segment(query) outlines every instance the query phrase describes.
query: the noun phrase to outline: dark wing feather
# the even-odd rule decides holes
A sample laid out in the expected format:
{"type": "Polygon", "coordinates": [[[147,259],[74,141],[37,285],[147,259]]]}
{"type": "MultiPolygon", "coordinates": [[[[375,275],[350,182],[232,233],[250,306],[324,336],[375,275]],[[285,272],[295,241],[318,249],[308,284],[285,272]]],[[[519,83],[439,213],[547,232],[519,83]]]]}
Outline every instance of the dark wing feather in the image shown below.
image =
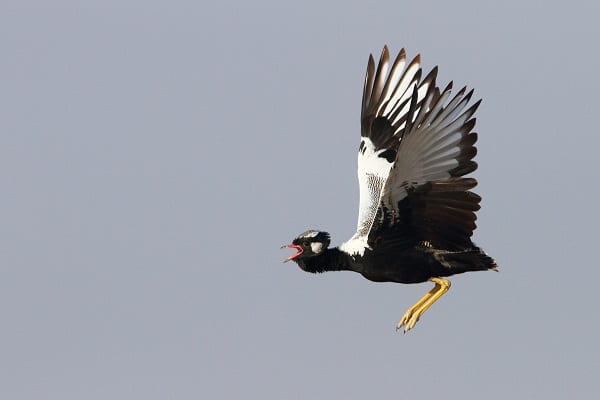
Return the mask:
{"type": "Polygon", "coordinates": [[[480,196],[470,191],[477,183],[475,179],[463,177],[478,168],[473,159],[476,154],[475,143],[478,135],[472,131],[475,125],[474,114],[481,101],[466,108],[474,92],[462,88],[450,101],[451,83],[441,93],[438,88],[429,88],[426,97],[420,100],[415,89],[404,114],[397,120],[406,122],[400,139],[395,160],[381,194],[380,208],[369,234],[368,245],[391,246],[412,246],[421,244],[447,250],[464,250],[472,247],[471,236],[475,228],[476,212],[479,208],[480,196]]]}

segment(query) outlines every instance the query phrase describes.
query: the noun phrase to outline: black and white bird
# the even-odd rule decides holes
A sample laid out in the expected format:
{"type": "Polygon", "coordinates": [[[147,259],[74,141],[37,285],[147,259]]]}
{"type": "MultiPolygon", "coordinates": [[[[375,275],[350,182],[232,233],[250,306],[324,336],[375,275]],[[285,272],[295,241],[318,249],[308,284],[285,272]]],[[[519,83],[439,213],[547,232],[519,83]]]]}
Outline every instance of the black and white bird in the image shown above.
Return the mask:
{"type": "Polygon", "coordinates": [[[475,112],[482,100],[469,104],[474,90],[463,88],[451,97],[452,81],[442,90],[436,84],[437,66],[423,78],[419,55],[407,64],[405,50],[401,50],[390,67],[389,51],[385,45],[377,69],[372,55],[369,57],[362,100],[361,125],[361,138],[358,155],[358,174],[360,197],[357,231],[349,240],[337,247],[329,248],[330,236],[326,231],[309,230],[296,237],[291,244],[284,246],[297,251],[285,261],[294,260],[302,270],[313,273],[329,271],[354,271],[375,282],[417,283],[428,281],[435,283],[433,289],[406,311],[397,325],[397,329],[404,327],[404,333],[413,328],[424,312],[450,288],[450,281],[445,277],[465,272],[497,269],[496,262],[471,241],[481,197],[470,190],[478,184],[474,178],[464,176],[476,170],[477,164],[473,160],[476,154],[475,112]]]}

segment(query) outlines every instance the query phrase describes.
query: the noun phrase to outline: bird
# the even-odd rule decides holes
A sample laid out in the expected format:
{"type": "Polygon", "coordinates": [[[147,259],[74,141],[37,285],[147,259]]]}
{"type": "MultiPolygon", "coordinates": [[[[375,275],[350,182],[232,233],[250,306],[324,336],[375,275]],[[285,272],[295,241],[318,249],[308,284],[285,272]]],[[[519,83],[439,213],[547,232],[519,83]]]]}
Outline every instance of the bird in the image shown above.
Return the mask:
{"type": "Polygon", "coordinates": [[[377,67],[372,54],[368,58],[361,108],[361,134],[358,154],[359,207],[357,229],[351,238],[337,247],[329,247],[331,239],[328,232],[312,229],[299,234],[290,244],[282,246],[297,251],[283,261],[293,261],[305,272],[354,271],[370,281],[409,284],[431,282],[435,286],[403,314],[396,326],[396,330],[403,328],[405,333],[412,329],[426,311],[451,288],[449,276],[472,271],[498,270],[497,262],[471,241],[481,197],[472,191],[478,180],[467,176],[478,168],[475,161],[477,133],[473,131],[476,120],[474,115],[482,100],[471,102],[474,91],[463,87],[452,96],[453,81],[442,89],[436,85],[437,65],[424,78],[419,54],[408,63],[404,47],[390,64],[390,55],[387,45],[383,48],[377,67]]]}

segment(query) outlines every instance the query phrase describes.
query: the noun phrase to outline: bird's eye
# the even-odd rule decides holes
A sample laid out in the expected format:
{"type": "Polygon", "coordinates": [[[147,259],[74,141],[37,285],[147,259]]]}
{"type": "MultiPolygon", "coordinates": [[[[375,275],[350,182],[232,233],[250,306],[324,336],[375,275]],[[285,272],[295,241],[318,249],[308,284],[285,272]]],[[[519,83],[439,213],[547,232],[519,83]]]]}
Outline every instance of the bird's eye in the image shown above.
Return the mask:
{"type": "Polygon", "coordinates": [[[303,244],[305,247],[309,247],[310,246],[310,242],[309,241],[305,241],[304,243],[303,241],[303,244]]]}

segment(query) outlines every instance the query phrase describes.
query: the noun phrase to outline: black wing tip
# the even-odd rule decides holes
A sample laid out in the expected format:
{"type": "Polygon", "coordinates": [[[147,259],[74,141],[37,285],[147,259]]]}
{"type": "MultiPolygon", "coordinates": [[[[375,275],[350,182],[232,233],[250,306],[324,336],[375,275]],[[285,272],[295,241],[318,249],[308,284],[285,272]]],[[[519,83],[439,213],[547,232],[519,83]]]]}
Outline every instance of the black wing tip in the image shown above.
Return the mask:
{"type": "Polygon", "coordinates": [[[442,93],[450,92],[453,88],[454,81],[450,81],[442,91],[442,93]]]}
{"type": "Polygon", "coordinates": [[[437,66],[438,65],[434,66],[428,74],[427,77],[432,76],[434,77],[434,79],[436,78],[439,71],[439,67],[437,66]]]}
{"type": "Polygon", "coordinates": [[[384,45],[380,57],[380,65],[384,59],[386,62],[389,61],[389,50],[387,45],[384,45]]]}
{"type": "Polygon", "coordinates": [[[454,177],[458,177],[466,175],[476,170],[478,166],[478,164],[474,161],[470,160],[468,161],[463,163],[450,171],[450,175],[454,177]]]}

